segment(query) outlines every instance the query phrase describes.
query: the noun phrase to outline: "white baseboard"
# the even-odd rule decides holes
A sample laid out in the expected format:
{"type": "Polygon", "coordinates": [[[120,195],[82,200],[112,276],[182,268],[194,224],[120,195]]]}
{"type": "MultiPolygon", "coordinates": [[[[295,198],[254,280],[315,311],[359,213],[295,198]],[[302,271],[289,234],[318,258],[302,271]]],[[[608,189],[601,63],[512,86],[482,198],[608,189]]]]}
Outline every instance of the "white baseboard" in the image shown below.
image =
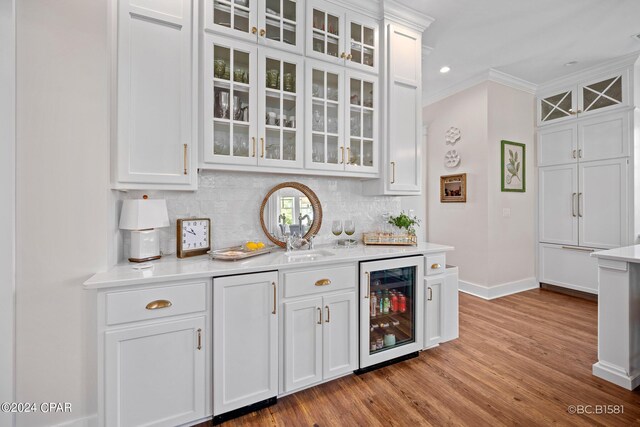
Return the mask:
{"type": "Polygon", "coordinates": [[[625,370],[605,362],[599,361],[592,365],[592,371],[593,375],[613,383],[628,390],[633,390],[640,385],[640,374],[636,373],[635,375],[631,376],[626,373],[625,370]]]}
{"type": "Polygon", "coordinates": [[[461,280],[459,280],[459,291],[466,293],[488,300],[490,300],[525,291],[538,288],[539,287],[539,283],[535,277],[531,277],[517,281],[505,283],[489,287],[461,280]]]}
{"type": "Polygon", "coordinates": [[[98,419],[97,414],[92,415],[58,424],[52,427],[98,427],[98,419]]]}

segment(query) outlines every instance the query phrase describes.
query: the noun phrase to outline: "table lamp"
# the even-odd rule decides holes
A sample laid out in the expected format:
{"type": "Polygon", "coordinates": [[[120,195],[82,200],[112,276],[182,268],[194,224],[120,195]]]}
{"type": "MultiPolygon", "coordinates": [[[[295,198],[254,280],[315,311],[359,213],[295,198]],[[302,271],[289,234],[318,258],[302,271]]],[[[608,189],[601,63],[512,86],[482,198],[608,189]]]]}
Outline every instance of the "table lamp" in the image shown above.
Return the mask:
{"type": "Polygon", "coordinates": [[[170,224],[167,211],[166,201],[162,199],[153,200],[144,195],[142,199],[134,199],[124,200],[120,219],[119,228],[123,230],[131,230],[130,255],[129,262],[143,262],[161,258],[160,251],[158,228],[164,227],[168,227],[170,224]]]}

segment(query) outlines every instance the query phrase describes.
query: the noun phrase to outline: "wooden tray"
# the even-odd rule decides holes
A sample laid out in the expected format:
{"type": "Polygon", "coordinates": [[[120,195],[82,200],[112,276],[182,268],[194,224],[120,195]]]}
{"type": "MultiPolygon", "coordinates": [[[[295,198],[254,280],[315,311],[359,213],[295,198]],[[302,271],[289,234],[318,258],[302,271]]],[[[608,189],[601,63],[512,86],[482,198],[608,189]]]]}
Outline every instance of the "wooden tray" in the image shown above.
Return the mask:
{"type": "Polygon", "coordinates": [[[280,247],[274,245],[270,245],[263,248],[251,251],[247,250],[242,246],[238,246],[225,248],[209,252],[210,258],[212,259],[230,261],[235,261],[249,258],[260,255],[267,254],[280,247]]]}
{"type": "Polygon", "coordinates": [[[374,232],[367,233],[363,233],[363,243],[366,245],[396,246],[413,246],[417,245],[417,236],[408,234],[402,235],[396,235],[374,232]]]}

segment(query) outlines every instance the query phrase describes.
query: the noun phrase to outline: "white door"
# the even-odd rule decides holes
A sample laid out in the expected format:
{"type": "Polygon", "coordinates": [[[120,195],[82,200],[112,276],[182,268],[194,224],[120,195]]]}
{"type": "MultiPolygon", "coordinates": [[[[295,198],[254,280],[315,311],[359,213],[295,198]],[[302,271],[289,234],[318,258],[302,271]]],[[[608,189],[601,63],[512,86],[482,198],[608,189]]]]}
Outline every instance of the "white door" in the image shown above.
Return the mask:
{"type": "Polygon", "coordinates": [[[581,161],[603,160],[620,157],[625,157],[629,156],[629,148],[631,137],[633,131],[630,118],[631,112],[623,112],[621,113],[613,113],[585,119],[578,122],[578,133],[579,147],[578,156],[581,161]]]}
{"type": "Polygon", "coordinates": [[[538,125],[563,121],[572,119],[576,117],[578,101],[577,90],[576,86],[572,86],[567,88],[553,90],[539,95],[538,100],[538,125]]]}
{"type": "Polygon", "coordinates": [[[167,188],[189,189],[197,186],[196,167],[197,163],[194,100],[194,74],[195,30],[192,0],[144,2],[144,7],[131,0],[119,0],[118,27],[117,166],[116,187],[120,184],[125,188],[139,188],[146,184],[155,184],[167,188]]]}
{"type": "Polygon", "coordinates": [[[541,167],[538,171],[539,179],[539,242],[573,245],[578,245],[578,181],[577,164],[570,164],[566,165],[541,167]]]}
{"type": "Polygon", "coordinates": [[[323,297],[324,326],[323,331],[323,379],[327,379],[357,370],[358,364],[357,343],[358,339],[357,332],[356,299],[354,291],[340,294],[323,297]]]}
{"type": "Polygon", "coordinates": [[[425,293],[425,331],[424,348],[429,348],[439,344],[441,342],[443,330],[443,316],[444,312],[443,301],[445,281],[444,275],[437,278],[431,278],[425,279],[426,284],[425,293]]]}
{"type": "Polygon", "coordinates": [[[215,163],[253,165],[257,164],[257,93],[257,46],[235,40],[209,34],[204,35],[204,54],[205,60],[204,71],[203,118],[204,152],[202,157],[205,163],[215,163]]]}
{"type": "Polygon", "coordinates": [[[613,159],[600,161],[580,163],[579,168],[579,184],[578,207],[580,246],[605,249],[616,248],[627,245],[628,239],[628,194],[627,185],[628,181],[627,164],[628,159],[613,159]]]}
{"type": "Polygon", "coordinates": [[[289,392],[302,387],[322,381],[322,334],[323,320],[322,299],[321,297],[293,302],[284,303],[284,340],[285,346],[284,365],[285,391],[289,392]]]}
{"type": "Polygon", "coordinates": [[[347,55],[345,45],[344,9],[336,5],[320,0],[307,0],[306,16],[306,56],[319,59],[330,62],[335,64],[344,65],[345,59],[347,55]]]}
{"type": "Polygon", "coordinates": [[[105,426],[175,426],[205,417],[205,387],[207,347],[206,338],[206,324],[204,316],[184,320],[160,322],[146,326],[128,328],[105,332],[105,426]]]}
{"type": "Polygon", "coordinates": [[[259,0],[204,0],[205,8],[204,27],[206,30],[241,39],[252,42],[256,42],[258,37],[258,21],[257,16],[259,0]]]}
{"type": "Polygon", "coordinates": [[[348,136],[346,140],[345,169],[348,171],[374,173],[378,172],[379,132],[379,92],[378,79],[368,74],[347,70],[345,79],[346,92],[345,101],[347,105],[345,119],[346,127],[345,132],[348,136]]]}
{"type": "Polygon", "coordinates": [[[259,72],[258,78],[260,86],[258,116],[259,130],[258,165],[298,168],[303,166],[303,130],[304,70],[303,57],[273,49],[261,48],[259,52],[258,68],[259,72]]]}
{"type": "Polygon", "coordinates": [[[377,73],[379,68],[379,49],[378,45],[379,33],[379,26],[377,21],[362,15],[347,11],[345,24],[346,40],[350,40],[350,45],[346,49],[347,53],[346,62],[347,66],[366,71],[377,73]]]}
{"type": "Polygon", "coordinates": [[[306,60],[306,70],[305,79],[307,87],[306,96],[307,101],[305,114],[306,118],[305,123],[306,128],[305,167],[311,169],[334,170],[345,170],[344,121],[345,92],[344,87],[344,71],[343,67],[312,60],[306,60]]]}
{"type": "Polygon", "coordinates": [[[213,285],[214,294],[213,311],[213,340],[214,416],[277,396],[278,389],[278,365],[277,272],[269,272],[218,278],[214,278],[213,285]]]}
{"type": "Polygon", "coordinates": [[[577,128],[576,124],[572,122],[553,126],[540,128],[538,131],[538,166],[546,166],[575,163],[578,156],[577,128]]]}
{"type": "Polygon", "coordinates": [[[421,126],[422,122],[421,87],[421,34],[395,25],[390,25],[390,47],[388,91],[389,107],[387,158],[389,163],[383,166],[387,169],[387,190],[403,192],[420,192],[422,187],[421,178],[421,126]]]}
{"type": "Polygon", "coordinates": [[[304,24],[305,2],[301,0],[261,0],[259,4],[258,23],[258,42],[269,47],[275,47],[293,52],[302,55],[304,48],[304,24]]]}

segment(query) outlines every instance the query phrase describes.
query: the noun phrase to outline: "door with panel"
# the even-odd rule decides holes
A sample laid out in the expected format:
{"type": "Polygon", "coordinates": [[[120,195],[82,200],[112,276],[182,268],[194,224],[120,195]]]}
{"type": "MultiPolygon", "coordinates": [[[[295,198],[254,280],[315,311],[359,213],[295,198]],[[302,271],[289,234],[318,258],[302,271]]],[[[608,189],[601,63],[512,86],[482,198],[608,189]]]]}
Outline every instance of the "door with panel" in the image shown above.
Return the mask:
{"type": "Polygon", "coordinates": [[[569,245],[578,245],[578,181],[577,164],[567,164],[569,165],[549,166],[539,168],[539,199],[538,203],[539,209],[539,242],[569,245]]]}
{"type": "Polygon", "coordinates": [[[578,92],[576,86],[572,86],[564,88],[547,91],[538,95],[538,126],[553,123],[557,123],[563,121],[572,119],[576,117],[578,109],[578,92]]]}
{"type": "Polygon", "coordinates": [[[577,125],[573,122],[541,128],[538,131],[538,166],[546,166],[576,163],[578,156],[578,138],[577,125]]]}
{"type": "Polygon", "coordinates": [[[629,100],[630,96],[628,82],[628,71],[625,70],[604,76],[599,76],[586,82],[581,83],[579,87],[579,116],[583,117],[591,114],[615,109],[629,104],[629,100]]]}
{"type": "Polygon", "coordinates": [[[203,162],[208,163],[219,163],[253,165],[257,164],[256,116],[258,111],[256,103],[258,86],[255,81],[257,74],[257,48],[250,44],[205,33],[204,42],[205,60],[203,124],[204,145],[203,162]]]}
{"type": "Polygon", "coordinates": [[[278,396],[278,352],[277,271],[217,278],[213,279],[213,341],[215,345],[213,349],[214,401],[214,416],[218,415],[278,396]]]}
{"type": "Polygon", "coordinates": [[[323,336],[323,376],[324,380],[351,372],[357,369],[358,361],[357,342],[358,344],[357,325],[356,302],[355,292],[348,292],[324,297],[322,302],[324,311],[323,336]]]}
{"type": "Polygon", "coordinates": [[[255,42],[257,39],[258,27],[258,4],[260,0],[204,0],[205,10],[204,27],[206,30],[241,39],[248,41],[255,42]]]}
{"type": "Polygon", "coordinates": [[[304,24],[305,0],[261,0],[258,5],[258,42],[266,46],[290,51],[302,55],[304,50],[304,24]]]}
{"type": "Polygon", "coordinates": [[[259,56],[258,64],[260,89],[258,114],[259,128],[259,147],[258,164],[268,166],[291,167],[301,167],[303,163],[303,135],[302,130],[303,116],[304,68],[302,56],[282,52],[274,49],[262,48],[258,50],[259,56]]]}
{"type": "Polygon", "coordinates": [[[158,322],[151,324],[105,332],[105,426],[135,426],[140,425],[171,426],[180,425],[205,416],[206,379],[206,318],[202,316],[183,320],[158,322]]]}
{"type": "Polygon", "coordinates": [[[307,60],[305,78],[307,87],[306,96],[307,101],[305,114],[306,144],[305,151],[306,161],[305,166],[311,169],[334,170],[345,170],[344,123],[344,72],[343,67],[317,61],[307,60]]]}
{"type": "Polygon", "coordinates": [[[346,143],[345,170],[349,171],[374,173],[378,171],[379,123],[379,110],[378,79],[372,75],[347,70],[345,79],[347,92],[345,98],[348,102],[349,107],[344,109],[346,113],[345,121],[348,125],[345,131],[348,136],[346,143]]]}
{"type": "Polygon", "coordinates": [[[628,226],[629,210],[627,158],[579,163],[579,185],[578,206],[580,246],[605,249],[617,248],[628,244],[628,226]]]}
{"type": "Polygon", "coordinates": [[[376,20],[351,12],[347,12],[345,18],[345,27],[346,35],[345,40],[347,56],[346,57],[346,65],[352,68],[374,73],[378,73],[379,49],[379,26],[376,20]]]}
{"type": "Polygon", "coordinates": [[[578,157],[581,162],[607,159],[625,157],[629,156],[630,148],[629,148],[631,137],[633,131],[632,127],[631,112],[614,112],[585,119],[578,121],[577,130],[579,144],[578,151],[578,157]]]}
{"type": "Polygon", "coordinates": [[[437,345],[442,341],[443,327],[443,316],[444,312],[443,301],[445,282],[445,277],[441,275],[438,277],[425,279],[426,286],[425,289],[425,331],[424,348],[429,348],[437,345]]]}
{"type": "Polygon", "coordinates": [[[344,65],[344,61],[347,55],[345,51],[345,25],[344,10],[338,6],[322,0],[307,0],[306,37],[306,56],[337,64],[344,65]]]}
{"type": "Polygon", "coordinates": [[[140,188],[145,185],[157,185],[167,189],[194,189],[197,185],[196,167],[197,161],[195,119],[195,104],[197,49],[197,32],[194,23],[194,5],[193,0],[144,2],[144,7],[131,0],[118,0],[117,86],[117,165],[114,186],[121,188],[140,188]]]}
{"type": "Polygon", "coordinates": [[[323,376],[322,367],[323,311],[322,307],[323,302],[321,297],[284,303],[284,340],[285,344],[284,365],[285,391],[291,391],[321,381],[323,376]]]}

